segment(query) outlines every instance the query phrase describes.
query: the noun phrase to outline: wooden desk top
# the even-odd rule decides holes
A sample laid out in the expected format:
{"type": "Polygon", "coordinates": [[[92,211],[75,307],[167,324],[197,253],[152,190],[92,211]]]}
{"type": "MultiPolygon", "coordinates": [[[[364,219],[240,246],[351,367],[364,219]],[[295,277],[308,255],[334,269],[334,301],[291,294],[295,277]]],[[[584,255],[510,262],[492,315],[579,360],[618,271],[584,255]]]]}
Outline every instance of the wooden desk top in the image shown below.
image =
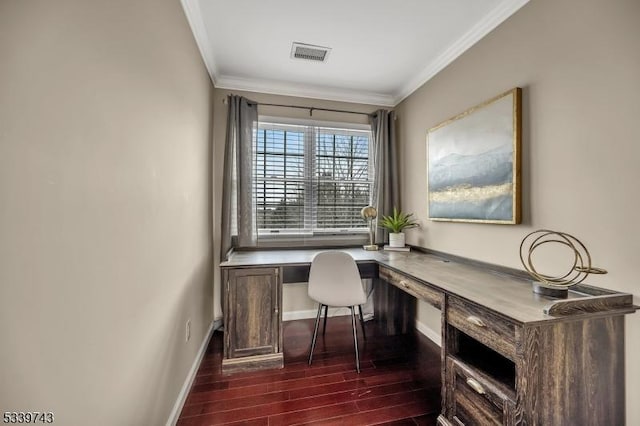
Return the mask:
{"type": "MultiPolygon", "coordinates": [[[[452,260],[433,254],[413,252],[366,251],[360,248],[340,249],[350,254],[358,262],[374,262],[429,285],[448,294],[452,294],[488,308],[517,322],[530,324],[542,322],[555,321],[568,316],[601,315],[606,312],[606,315],[631,313],[635,311],[632,295],[588,286],[576,286],[580,291],[570,291],[568,299],[555,299],[533,293],[530,280],[499,272],[483,267],[452,260]],[[563,316],[545,314],[553,307],[559,312],[565,311],[563,316]],[[582,309],[583,304],[588,306],[582,309]]],[[[260,266],[281,266],[310,264],[314,256],[325,249],[302,249],[298,250],[271,250],[234,252],[227,261],[221,263],[222,268],[260,266]]]]}

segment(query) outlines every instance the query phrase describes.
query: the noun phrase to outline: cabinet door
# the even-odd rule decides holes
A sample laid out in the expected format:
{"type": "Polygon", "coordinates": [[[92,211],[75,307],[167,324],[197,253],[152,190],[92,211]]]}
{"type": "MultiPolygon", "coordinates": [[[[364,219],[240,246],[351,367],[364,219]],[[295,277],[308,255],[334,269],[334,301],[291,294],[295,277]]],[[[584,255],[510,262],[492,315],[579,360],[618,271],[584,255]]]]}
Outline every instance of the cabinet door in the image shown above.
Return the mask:
{"type": "Polygon", "coordinates": [[[246,268],[228,270],[225,309],[227,342],[226,353],[227,358],[234,358],[277,353],[279,349],[280,319],[279,275],[277,268],[246,268]]]}

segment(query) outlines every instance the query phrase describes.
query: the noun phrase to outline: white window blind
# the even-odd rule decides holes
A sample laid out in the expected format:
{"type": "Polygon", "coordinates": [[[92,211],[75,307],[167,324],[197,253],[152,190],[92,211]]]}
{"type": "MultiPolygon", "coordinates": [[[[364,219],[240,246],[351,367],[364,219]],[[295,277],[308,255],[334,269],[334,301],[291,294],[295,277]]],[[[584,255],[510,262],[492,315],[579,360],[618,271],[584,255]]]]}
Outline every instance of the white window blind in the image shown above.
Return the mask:
{"type": "Polygon", "coordinates": [[[258,235],[293,235],[350,234],[367,232],[366,224],[360,216],[360,209],[369,204],[373,172],[370,157],[370,132],[365,130],[309,125],[295,125],[272,122],[260,122],[255,140],[255,175],[254,195],[258,235]]]}

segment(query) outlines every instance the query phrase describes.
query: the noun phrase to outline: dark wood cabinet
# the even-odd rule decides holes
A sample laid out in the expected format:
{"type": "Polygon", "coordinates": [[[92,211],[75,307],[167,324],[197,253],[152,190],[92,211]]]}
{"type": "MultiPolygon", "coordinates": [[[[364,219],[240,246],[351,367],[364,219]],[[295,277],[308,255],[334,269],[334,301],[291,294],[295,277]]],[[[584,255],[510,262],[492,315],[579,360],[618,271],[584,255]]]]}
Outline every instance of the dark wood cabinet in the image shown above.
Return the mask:
{"type": "Polygon", "coordinates": [[[283,358],[281,348],[281,296],[280,273],[279,268],[240,268],[224,269],[223,276],[225,299],[224,303],[225,337],[223,371],[233,371],[250,369],[257,365],[277,367],[282,365],[283,358]]]}
{"type": "Polygon", "coordinates": [[[521,323],[480,306],[453,296],[447,296],[443,313],[444,344],[442,348],[443,366],[443,412],[439,419],[440,425],[624,425],[624,312],[584,312],[580,315],[551,318],[543,322],[521,323]]]}
{"type": "MultiPolygon", "coordinates": [[[[636,312],[632,295],[580,284],[572,287],[566,299],[555,299],[532,293],[530,279],[525,273],[438,254],[369,252],[352,248],[351,253],[371,273],[378,279],[374,306],[378,320],[387,321],[387,332],[406,332],[413,323],[415,297],[440,309],[442,313],[442,412],[437,421],[442,425],[625,425],[624,315],[636,312]]],[[[283,274],[289,281],[306,280],[306,270],[317,250],[286,250],[282,251],[237,253],[222,265],[225,295],[225,347],[223,371],[283,366],[282,340],[281,289],[283,274]]]]}

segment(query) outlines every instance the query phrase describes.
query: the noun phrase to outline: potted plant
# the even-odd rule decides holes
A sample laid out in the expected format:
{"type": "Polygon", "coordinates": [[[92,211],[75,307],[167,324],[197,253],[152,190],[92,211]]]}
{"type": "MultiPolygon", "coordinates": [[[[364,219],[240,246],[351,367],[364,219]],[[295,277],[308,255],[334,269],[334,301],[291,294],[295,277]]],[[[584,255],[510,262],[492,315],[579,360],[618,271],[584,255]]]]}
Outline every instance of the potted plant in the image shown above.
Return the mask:
{"type": "Polygon", "coordinates": [[[413,217],[413,213],[408,214],[401,211],[394,207],[392,215],[382,216],[379,226],[383,227],[389,231],[389,247],[405,247],[405,235],[403,230],[418,227],[418,222],[413,217]]]}

